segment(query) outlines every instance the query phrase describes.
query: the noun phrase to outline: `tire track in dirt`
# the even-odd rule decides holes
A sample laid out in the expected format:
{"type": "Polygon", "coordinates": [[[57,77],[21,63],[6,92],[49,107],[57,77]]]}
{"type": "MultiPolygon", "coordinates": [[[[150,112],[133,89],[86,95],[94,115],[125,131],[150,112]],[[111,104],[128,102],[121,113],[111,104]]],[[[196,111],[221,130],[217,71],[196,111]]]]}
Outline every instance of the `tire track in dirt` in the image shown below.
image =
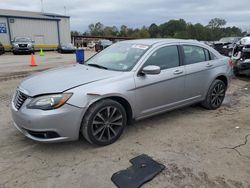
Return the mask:
{"type": "Polygon", "coordinates": [[[2,81],[6,81],[15,79],[24,78],[32,74],[33,73],[44,71],[49,69],[47,68],[44,69],[29,71],[16,72],[4,74],[5,75],[0,75],[0,82],[2,81]]]}

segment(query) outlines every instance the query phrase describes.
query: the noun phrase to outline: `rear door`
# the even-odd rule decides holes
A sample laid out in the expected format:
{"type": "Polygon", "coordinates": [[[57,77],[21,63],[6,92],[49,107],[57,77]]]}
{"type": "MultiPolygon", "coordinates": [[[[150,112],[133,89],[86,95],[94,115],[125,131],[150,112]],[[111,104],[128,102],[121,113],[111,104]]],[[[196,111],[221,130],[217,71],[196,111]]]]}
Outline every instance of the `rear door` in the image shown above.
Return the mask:
{"type": "Polygon", "coordinates": [[[206,93],[207,86],[211,83],[210,77],[210,72],[214,67],[214,62],[209,60],[211,59],[210,54],[208,50],[202,47],[193,45],[185,44],[182,45],[183,53],[183,60],[185,67],[186,71],[185,90],[185,94],[188,101],[199,100],[203,98],[206,93]]]}
{"type": "Polygon", "coordinates": [[[181,66],[180,61],[179,49],[177,45],[173,45],[169,46],[164,46],[160,47],[152,52],[141,68],[145,67],[149,65],[155,65],[161,67],[161,73],[157,75],[142,75],[138,74],[135,76],[136,92],[136,104],[139,116],[145,116],[165,110],[174,106],[180,105],[184,97],[185,71],[184,66],[181,66]]]}

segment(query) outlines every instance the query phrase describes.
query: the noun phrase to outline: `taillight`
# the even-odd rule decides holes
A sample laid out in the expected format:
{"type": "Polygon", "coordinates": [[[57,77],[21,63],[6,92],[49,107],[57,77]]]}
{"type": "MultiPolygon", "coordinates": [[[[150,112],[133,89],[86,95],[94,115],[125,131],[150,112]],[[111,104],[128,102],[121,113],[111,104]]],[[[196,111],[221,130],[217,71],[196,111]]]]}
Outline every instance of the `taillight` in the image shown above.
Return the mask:
{"type": "Polygon", "coordinates": [[[231,67],[233,67],[234,64],[232,59],[230,59],[229,58],[228,63],[230,66],[231,67]]]}

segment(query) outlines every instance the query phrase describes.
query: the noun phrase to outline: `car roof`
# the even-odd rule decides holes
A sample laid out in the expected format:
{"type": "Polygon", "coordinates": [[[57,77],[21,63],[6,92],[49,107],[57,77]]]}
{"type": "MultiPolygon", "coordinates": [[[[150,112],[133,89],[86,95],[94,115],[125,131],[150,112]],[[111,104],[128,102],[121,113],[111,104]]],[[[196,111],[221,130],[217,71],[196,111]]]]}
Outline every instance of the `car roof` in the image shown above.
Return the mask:
{"type": "Polygon", "coordinates": [[[241,44],[245,45],[249,45],[250,43],[250,37],[245,37],[240,40],[241,44]]]}
{"type": "Polygon", "coordinates": [[[200,43],[196,40],[192,40],[176,39],[167,39],[160,38],[156,39],[142,39],[130,40],[122,41],[122,43],[132,43],[146,45],[152,45],[160,43],[166,43],[181,42],[200,43]]]}
{"type": "Polygon", "coordinates": [[[156,46],[164,44],[179,43],[184,43],[190,45],[196,45],[207,49],[217,56],[221,56],[218,52],[211,47],[207,45],[196,40],[190,39],[184,40],[186,39],[168,39],[159,38],[155,39],[143,39],[129,40],[118,42],[121,43],[136,44],[152,46],[156,46]]]}

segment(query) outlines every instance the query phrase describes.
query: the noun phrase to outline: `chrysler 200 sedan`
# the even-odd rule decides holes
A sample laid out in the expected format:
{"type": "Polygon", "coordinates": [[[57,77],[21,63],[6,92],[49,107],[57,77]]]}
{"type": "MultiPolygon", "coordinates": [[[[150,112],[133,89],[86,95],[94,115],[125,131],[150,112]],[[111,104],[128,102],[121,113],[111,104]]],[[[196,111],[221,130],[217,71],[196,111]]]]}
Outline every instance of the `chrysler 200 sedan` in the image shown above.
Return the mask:
{"type": "Polygon", "coordinates": [[[208,46],[196,41],[171,39],[146,39],[119,42],[109,47],[92,57],[84,64],[77,64],[50,70],[29,77],[19,84],[12,100],[12,113],[16,128],[29,138],[43,142],[54,142],[76,140],[82,134],[87,141],[93,144],[104,146],[115,142],[121,135],[125,126],[135,120],[141,119],[198,102],[207,109],[215,110],[221,106],[230,80],[232,69],[230,60],[208,46]]]}

